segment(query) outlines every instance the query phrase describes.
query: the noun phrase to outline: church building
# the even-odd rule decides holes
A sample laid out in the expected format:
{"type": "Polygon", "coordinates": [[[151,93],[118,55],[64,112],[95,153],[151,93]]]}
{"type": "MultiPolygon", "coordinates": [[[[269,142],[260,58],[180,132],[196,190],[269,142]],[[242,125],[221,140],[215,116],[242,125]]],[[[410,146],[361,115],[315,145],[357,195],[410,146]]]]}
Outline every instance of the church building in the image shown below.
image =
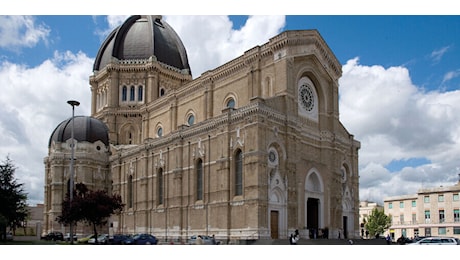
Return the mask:
{"type": "MultiPolygon", "coordinates": [[[[339,117],[339,79],[342,73],[341,65],[317,30],[296,30],[282,32],[262,45],[251,48],[238,57],[193,79],[185,47],[174,29],[160,16],[133,15],[111,32],[99,48],[89,80],[91,92],[91,116],[74,117],[75,165],[74,183],[85,183],[91,189],[103,189],[112,194],[120,194],[125,205],[121,213],[112,215],[107,226],[102,229],[105,233],[149,233],[164,241],[186,241],[193,235],[215,235],[218,240],[237,242],[262,239],[285,239],[295,230],[299,231],[301,238],[306,239],[323,234],[327,230],[329,238],[359,238],[359,188],[358,155],[360,145],[341,123],[339,117]]],[[[56,126],[49,140],[49,152],[45,160],[45,200],[43,232],[69,230],[54,220],[61,212],[61,204],[67,192],[70,175],[71,135],[72,117],[56,126]]],[[[75,232],[84,234],[88,229],[79,223],[75,232]]]]}

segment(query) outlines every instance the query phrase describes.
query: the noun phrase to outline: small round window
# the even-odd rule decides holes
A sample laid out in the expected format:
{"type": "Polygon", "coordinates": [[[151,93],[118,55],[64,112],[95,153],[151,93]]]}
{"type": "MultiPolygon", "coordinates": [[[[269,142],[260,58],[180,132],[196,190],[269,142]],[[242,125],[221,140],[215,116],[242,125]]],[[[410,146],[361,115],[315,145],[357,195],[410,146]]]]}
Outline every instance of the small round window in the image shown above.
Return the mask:
{"type": "Polygon", "coordinates": [[[157,132],[157,136],[160,137],[162,137],[162,133],[163,135],[162,131],[163,132],[161,127],[159,128],[158,128],[157,132]]]}
{"type": "Polygon", "coordinates": [[[193,114],[191,114],[188,116],[188,120],[187,121],[189,126],[191,126],[195,123],[194,122],[195,119],[193,114]]]}
{"type": "Polygon", "coordinates": [[[227,108],[234,108],[235,106],[235,100],[232,98],[230,98],[227,102],[227,108]]]}
{"type": "Polygon", "coordinates": [[[277,166],[279,162],[278,154],[276,149],[272,147],[268,150],[268,164],[273,167],[273,166],[277,166]]]}

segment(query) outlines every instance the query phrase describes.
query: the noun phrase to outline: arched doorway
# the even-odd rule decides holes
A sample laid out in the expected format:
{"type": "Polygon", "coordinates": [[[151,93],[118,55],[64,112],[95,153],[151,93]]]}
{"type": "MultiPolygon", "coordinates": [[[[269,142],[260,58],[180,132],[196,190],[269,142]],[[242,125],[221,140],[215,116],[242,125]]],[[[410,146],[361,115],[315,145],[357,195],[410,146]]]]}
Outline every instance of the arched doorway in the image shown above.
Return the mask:
{"type": "Polygon", "coordinates": [[[316,169],[312,169],[306,176],[305,189],[305,226],[308,231],[307,235],[311,238],[316,238],[319,232],[319,230],[323,228],[324,222],[323,218],[324,206],[324,202],[323,185],[321,177],[316,169]]]}
{"type": "Polygon", "coordinates": [[[270,175],[269,208],[268,210],[270,227],[270,239],[278,239],[281,237],[287,237],[287,219],[286,200],[287,194],[285,182],[281,177],[278,171],[274,170],[270,175]]]}

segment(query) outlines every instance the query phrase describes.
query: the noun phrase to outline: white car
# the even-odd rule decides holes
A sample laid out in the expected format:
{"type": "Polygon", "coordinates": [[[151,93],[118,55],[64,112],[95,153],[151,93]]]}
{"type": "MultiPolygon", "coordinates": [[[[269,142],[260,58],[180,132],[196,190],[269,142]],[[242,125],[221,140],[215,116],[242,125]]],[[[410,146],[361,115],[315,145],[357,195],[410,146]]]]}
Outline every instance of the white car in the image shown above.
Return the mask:
{"type": "MultiPolygon", "coordinates": [[[[66,241],[70,241],[70,233],[66,233],[65,237],[64,235],[64,240],[66,241]]],[[[73,241],[77,241],[78,239],[77,233],[76,235],[74,232],[73,237],[73,241]]]]}
{"type": "MultiPolygon", "coordinates": [[[[102,234],[97,237],[97,243],[100,244],[108,244],[109,240],[109,235],[107,234],[102,234]]],[[[96,239],[94,238],[92,238],[88,240],[88,244],[96,244],[96,239]]]]}
{"type": "Polygon", "coordinates": [[[416,242],[408,244],[409,245],[459,245],[459,240],[455,238],[449,237],[426,237],[428,238],[424,238],[416,242]]]}

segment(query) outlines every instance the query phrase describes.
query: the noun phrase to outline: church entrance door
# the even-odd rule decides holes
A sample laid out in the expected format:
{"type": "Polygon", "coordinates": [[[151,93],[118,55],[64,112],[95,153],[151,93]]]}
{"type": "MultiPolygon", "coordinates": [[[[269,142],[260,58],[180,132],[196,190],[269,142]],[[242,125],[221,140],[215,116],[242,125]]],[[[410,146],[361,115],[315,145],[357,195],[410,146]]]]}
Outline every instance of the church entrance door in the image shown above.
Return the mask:
{"type": "Polygon", "coordinates": [[[315,198],[308,198],[307,203],[307,228],[309,229],[310,235],[309,233],[310,238],[316,238],[317,234],[318,234],[319,220],[319,199],[315,198]]]}
{"type": "Polygon", "coordinates": [[[278,239],[279,237],[278,227],[279,225],[279,211],[271,211],[270,214],[270,224],[271,238],[274,239],[278,239]]]}

